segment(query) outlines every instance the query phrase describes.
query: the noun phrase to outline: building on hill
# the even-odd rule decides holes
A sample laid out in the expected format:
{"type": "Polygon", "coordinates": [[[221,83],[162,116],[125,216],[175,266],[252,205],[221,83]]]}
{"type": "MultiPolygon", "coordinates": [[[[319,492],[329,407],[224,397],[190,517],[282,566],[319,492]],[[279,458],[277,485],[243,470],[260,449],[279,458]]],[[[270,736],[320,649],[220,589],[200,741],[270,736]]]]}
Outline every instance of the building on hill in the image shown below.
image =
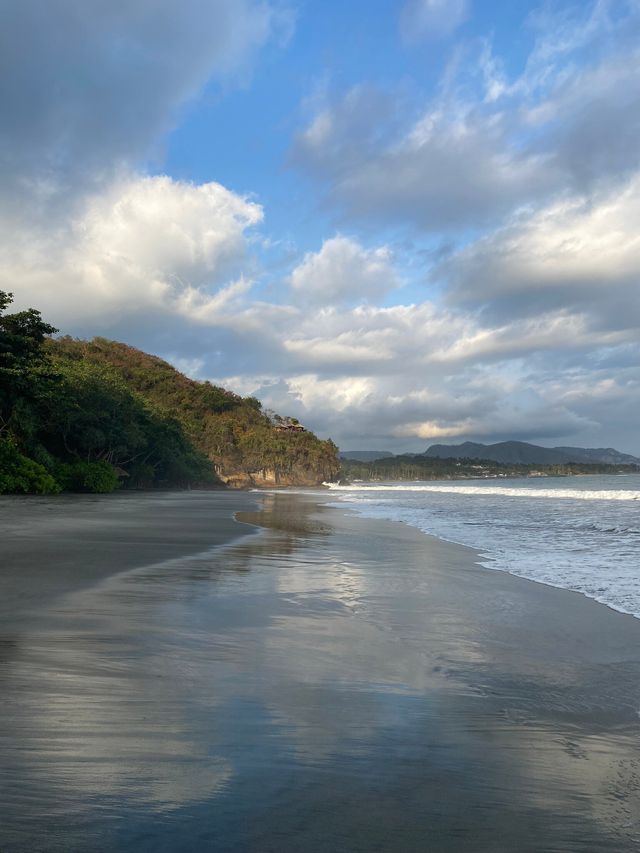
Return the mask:
{"type": "Polygon", "coordinates": [[[305,432],[307,431],[305,427],[298,423],[286,423],[275,426],[274,429],[279,432],[305,432]]]}

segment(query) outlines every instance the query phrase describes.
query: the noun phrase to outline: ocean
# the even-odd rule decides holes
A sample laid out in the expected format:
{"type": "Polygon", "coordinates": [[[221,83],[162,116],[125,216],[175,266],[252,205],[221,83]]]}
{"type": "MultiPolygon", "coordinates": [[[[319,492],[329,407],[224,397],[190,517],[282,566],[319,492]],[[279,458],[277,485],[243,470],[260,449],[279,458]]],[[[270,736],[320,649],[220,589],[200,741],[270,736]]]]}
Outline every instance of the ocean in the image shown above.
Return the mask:
{"type": "Polygon", "coordinates": [[[627,475],[456,481],[329,485],[340,506],[348,505],[364,516],[400,521],[443,539],[472,547],[481,553],[482,565],[545,584],[581,593],[614,609],[640,618],[640,474],[627,475]]]}

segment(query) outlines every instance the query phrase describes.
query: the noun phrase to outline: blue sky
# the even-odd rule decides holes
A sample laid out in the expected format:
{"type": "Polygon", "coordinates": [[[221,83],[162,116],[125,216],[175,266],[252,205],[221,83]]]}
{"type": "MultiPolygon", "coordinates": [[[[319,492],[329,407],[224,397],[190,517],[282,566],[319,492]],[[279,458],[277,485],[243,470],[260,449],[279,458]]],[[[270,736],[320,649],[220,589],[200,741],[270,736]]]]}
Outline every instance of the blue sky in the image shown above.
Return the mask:
{"type": "Polygon", "coordinates": [[[421,105],[436,94],[444,68],[460,43],[473,51],[479,41],[489,40],[514,74],[521,71],[532,44],[532,34],[526,22],[537,4],[526,2],[505,3],[496,15],[496,4],[479,2],[472,16],[470,3],[460,26],[453,33],[427,35],[407,45],[399,34],[399,15],[403,5],[396,0],[396,1],[306,2],[289,6],[293,31],[283,44],[265,49],[251,75],[232,91],[217,79],[211,82],[181,114],[179,125],[168,135],[161,158],[146,164],[149,170],[196,182],[218,181],[236,192],[253,195],[265,205],[270,234],[281,240],[293,239],[300,249],[311,250],[328,234],[347,224],[322,204],[321,191],[296,170],[291,155],[292,142],[319,100],[362,85],[375,87],[392,100],[401,100],[406,110],[418,113],[421,105]],[[292,205],[297,217],[292,220],[292,205]]]}
{"type": "Polygon", "coordinates": [[[260,397],[266,405],[295,416],[345,448],[420,450],[430,443],[513,438],[548,444],[611,445],[640,454],[636,426],[640,412],[640,162],[640,3],[636,0],[490,3],[485,0],[381,0],[350,3],[273,0],[24,0],[9,7],[0,40],[1,288],[14,291],[18,305],[35,305],[65,333],[116,338],[161,355],[189,373],[260,397]]]}

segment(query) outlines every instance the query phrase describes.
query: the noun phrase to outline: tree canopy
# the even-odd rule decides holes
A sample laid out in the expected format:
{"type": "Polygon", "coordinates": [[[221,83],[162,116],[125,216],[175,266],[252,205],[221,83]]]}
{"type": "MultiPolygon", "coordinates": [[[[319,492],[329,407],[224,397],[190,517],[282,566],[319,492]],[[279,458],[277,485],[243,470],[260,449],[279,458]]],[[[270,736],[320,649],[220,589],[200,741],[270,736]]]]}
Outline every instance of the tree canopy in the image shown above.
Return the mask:
{"type": "Polygon", "coordinates": [[[0,290],[0,492],[105,491],[121,486],[127,488],[194,486],[222,486],[226,482],[245,484],[268,477],[274,482],[320,482],[338,473],[337,449],[331,441],[322,441],[291,419],[269,417],[255,397],[244,398],[212,383],[192,381],[163,360],[122,343],[96,338],[91,341],[51,337],[56,331],[35,309],[7,314],[13,296],[0,290]],[[284,423],[296,424],[296,432],[283,434],[284,423]]]}

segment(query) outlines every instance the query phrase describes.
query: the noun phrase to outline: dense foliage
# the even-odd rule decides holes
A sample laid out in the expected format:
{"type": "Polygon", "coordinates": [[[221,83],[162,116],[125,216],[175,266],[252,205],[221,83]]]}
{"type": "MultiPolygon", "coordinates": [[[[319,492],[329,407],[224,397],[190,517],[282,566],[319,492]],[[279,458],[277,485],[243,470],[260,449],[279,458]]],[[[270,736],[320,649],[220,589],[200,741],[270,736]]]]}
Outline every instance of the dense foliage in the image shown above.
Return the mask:
{"type": "Polygon", "coordinates": [[[44,467],[19,452],[13,439],[0,439],[0,494],[7,493],[47,494],[61,491],[61,485],[44,467]]]}
{"type": "Polygon", "coordinates": [[[347,480],[378,481],[398,481],[500,477],[547,476],[565,476],[577,474],[608,474],[627,473],[631,470],[639,470],[637,466],[600,463],[530,464],[520,463],[501,463],[489,460],[428,457],[408,454],[369,462],[342,460],[341,477],[347,480]]]}
{"type": "Polygon", "coordinates": [[[286,433],[263,412],[256,398],[244,398],[209,383],[192,381],[161,360],[122,344],[98,338],[91,342],[49,338],[56,331],[33,309],[12,314],[6,312],[13,296],[0,291],[0,492],[48,493],[60,490],[106,492],[116,487],[195,486],[221,485],[227,480],[241,483],[267,470],[273,482],[300,481],[318,482],[337,473],[337,452],[334,444],[321,441],[308,431],[286,433]]]}
{"type": "Polygon", "coordinates": [[[194,381],[181,374],[167,362],[126,345],[100,338],[85,342],[65,337],[47,342],[47,347],[55,364],[66,369],[79,365],[84,370],[106,370],[124,386],[143,400],[148,410],[163,421],[172,420],[186,436],[193,447],[213,462],[216,473],[221,479],[239,483],[262,482],[266,477],[276,483],[318,483],[335,477],[338,471],[337,448],[331,441],[321,441],[312,433],[299,427],[294,429],[295,419],[286,419],[264,413],[259,401],[252,397],[244,398],[211,383],[194,381]]]}

